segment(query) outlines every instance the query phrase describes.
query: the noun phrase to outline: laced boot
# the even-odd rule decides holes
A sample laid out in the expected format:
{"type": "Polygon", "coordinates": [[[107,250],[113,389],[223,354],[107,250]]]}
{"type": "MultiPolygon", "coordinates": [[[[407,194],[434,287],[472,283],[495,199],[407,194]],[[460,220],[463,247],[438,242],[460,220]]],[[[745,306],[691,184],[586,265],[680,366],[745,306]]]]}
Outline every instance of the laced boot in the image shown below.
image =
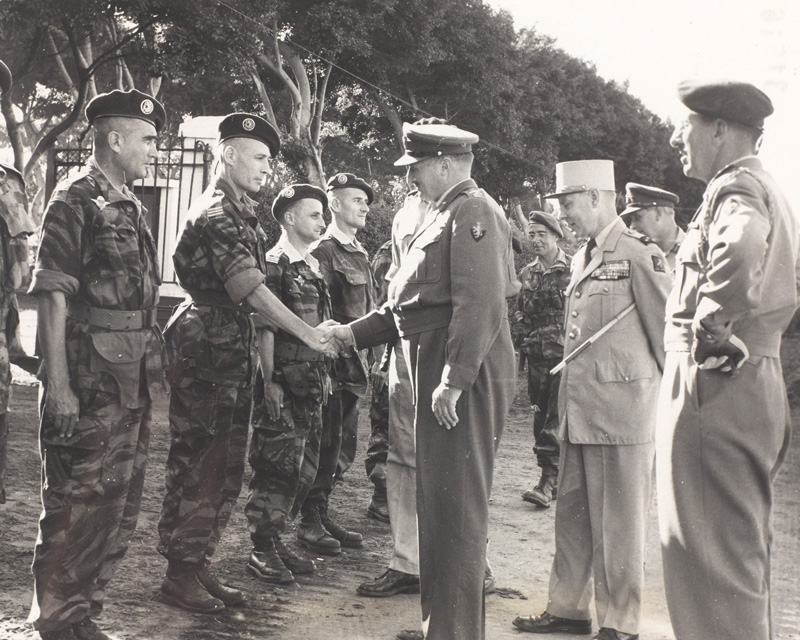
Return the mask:
{"type": "Polygon", "coordinates": [[[211,595],[200,582],[196,574],[198,565],[193,563],[170,561],[166,575],[161,586],[161,591],[164,601],[170,604],[195,613],[217,613],[225,608],[223,601],[211,595]]]}
{"type": "Polygon", "coordinates": [[[543,468],[541,477],[536,487],[532,490],[523,494],[523,499],[536,505],[543,508],[549,508],[557,480],[557,471],[554,467],[548,466],[543,468]]]}
{"type": "Polygon", "coordinates": [[[274,584],[290,584],[294,583],[294,576],[281,559],[274,543],[274,539],[270,539],[267,543],[260,544],[258,548],[254,548],[248,560],[247,567],[260,579],[266,582],[274,584]]]}
{"type": "Polygon", "coordinates": [[[319,509],[321,522],[324,527],[332,537],[338,541],[342,547],[355,548],[360,548],[363,543],[363,538],[362,534],[354,531],[350,531],[340,525],[331,519],[328,514],[328,506],[326,502],[325,504],[320,505],[319,509]]]}
{"type": "Polygon", "coordinates": [[[302,518],[297,527],[296,535],[298,543],[302,546],[316,553],[324,555],[338,555],[341,550],[341,546],[340,542],[328,534],[322,524],[319,505],[315,504],[307,505],[304,503],[301,509],[302,518]]]}
{"type": "Polygon", "coordinates": [[[314,573],[316,567],[313,560],[302,557],[286,546],[281,539],[280,536],[276,536],[273,540],[278,556],[285,566],[295,575],[308,575],[314,573]]]}
{"type": "Polygon", "coordinates": [[[210,595],[220,600],[227,606],[237,606],[245,603],[245,597],[242,591],[231,587],[220,582],[211,566],[209,558],[205,558],[198,566],[196,572],[197,579],[210,595]]]}

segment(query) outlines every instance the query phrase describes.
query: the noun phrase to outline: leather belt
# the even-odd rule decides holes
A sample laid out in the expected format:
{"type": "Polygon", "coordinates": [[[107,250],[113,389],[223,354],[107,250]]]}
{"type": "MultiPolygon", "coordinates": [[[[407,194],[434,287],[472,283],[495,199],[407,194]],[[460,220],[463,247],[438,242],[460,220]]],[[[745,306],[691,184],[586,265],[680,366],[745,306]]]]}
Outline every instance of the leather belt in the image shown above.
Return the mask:
{"type": "Polygon", "coordinates": [[[76,322],[84,323],[111,331],[123,331],[149,329],[155,326],[157,309],[153,308],[140,310],[114,310],[94,307],[78,302],[70,302],[68,309],[68,317],[76,322]]]}
{"type": "Polygon", "coordinates": [[[314,362],[323,361],[326,356],[320,352],[303,345],[280,341],[276,341],[274,345],[274,358],[293,361],[301,361],[314,362]]]}

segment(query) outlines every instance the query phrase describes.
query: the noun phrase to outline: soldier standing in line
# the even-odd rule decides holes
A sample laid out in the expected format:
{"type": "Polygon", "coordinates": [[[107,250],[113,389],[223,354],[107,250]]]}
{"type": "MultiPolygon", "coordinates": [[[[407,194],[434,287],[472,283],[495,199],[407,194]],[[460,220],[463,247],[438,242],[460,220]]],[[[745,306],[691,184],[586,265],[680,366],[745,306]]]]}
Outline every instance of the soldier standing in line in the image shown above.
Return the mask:
{"type": "Polygon", "coordinates": [[[42,512],[33,563],[34,597],[29,618],[43,640],[101,640],[109,638],[93,622],[102,610],[106,587],[125,553],[137,521],[144,480],[151,424],[151,397],[163,384],[163,341],[156,323],[159,277],[155,246],[141,205],[126,184],[145,177],[156,156],[156,140],[166,115],[159,101],[135,90],[99,95],[86,106],[86,117],[94,131],[94,148],[85,172],[58,185],[45,212],[37,260],[30,292],[38,297],[38,335],[42,352],[40,445],[42,461],[42,512]]]}
{"type": "MultiPolygon", "coordinates": [[[[279,536],[285,529],[287,517],[295,501],[302,501],[313,483],[318,465],[322,418],[322,406],[330,386],[325,355],[304,345],[296,338],[285,331],[268,326],[259,331],[258,342],[260,365],[254,392],[253,431],[249,451],[249,461],[253,471],[245,513],[254,547],[247,565],[261,580],[277,584],[292,584],[295,574],[312,574],[315,569],[314,561],[300,557],[285,545],[279,536]]],[[[294,184],[283,189],[272,204],[272,214],[284,230],[280,238],[266,256],[266,285],[289,309],[310,326],[316,326],[330,318],[330,299],[316,259],[309,252],[309,246],[318,240],[325,227],[323,212],[327,205],[327,196],[321,188],[307,184],[294,184]]],[[[338,540],[330,539],[331,547],[339,548],[338,540]]]]}
{"type": "Polygon", "coordinates": [[[551,375],[550,370],[559,363],[563,355],[564,294],[570,278],[570,259],[556,242],[564,235],[558,220],[550,213],[535,211],[530,214],[529,233],[535,260],[521,270],[519,277],[522,287],[518,301],[517,319],[527,334],[521,346],[528,363],[528,392],[533,411],[534,453],[542,472],[538,483],[533,489],[522,493],[523,500],[547,509],[555,497],[559,466],[558,413],[558,394],[560,374],[551,375]]]}
{"type": "MultiPolygon", "coordinates": [[[[392,347],[388,345],[384,348],[376,347],[374,351],[375,357],[371,373],[371,385],[372,389],[369,413],[371,430],[365,461],[366,474],[374,486],[373,494],[367,510],[367,516],[380,522],[390,523],[387,499],[387,474],[386,467],[389,450],[389,423],[390,419],[388,373],[392,347]]],[[[377,250],[371,264],[372,273],[375,284],[375,306],[381,306],[387,300],[388,282],[385,277],[392,265],[392,241],[388,240],[377,250]]]]}
{"type": "MultiPolygon", "coordinates": [[[[335,522],[328,513],[329,498],[334,487],[352,463],[356,453],[358,419],[361,400],[366,393],[368,370],[364,350],[360,353],[350,348],[334,362],[331,373],[332,393],[323,411],[323,427],[319,465],[314,485],[302,505],[302,519],[297,529],[297,540],[312,551],[324,554],[337,553],[331,549],[329,537],[333,537],[342,547],[359,548],[363,544],[362,533],[350,531],[335,522]]],[[[373,308],[374,285],[367,252],[356,238],[356,232],[365,226],[369,207],[373,200],[373,191],[367,183],[353,174],[341,173],[332,177],[327,184],[332,222],[312,252],[329,287],[333,319],[339,322],[348,322],[365,314],[373,308]]]]}
{"type": "MultiPolygon", "coordinates": [[[[7,420],[11,378],[9,359],[9,346],[19,322],[19,315],[16,305],[16,291],[23,283],[24,275],[28,275],[28,251],[27,236],[35,232],[35,227],[28,214],[28,205],[23,176],[12,166],[0,163],[0,504],[5,503],[5,482],[9,428],[7,420]]],[[[6,65],[0,60],[0,94],[6,94],[12,86],[12,75],[6,65]]]]}
{"type": "Polygon", "coordinates": [[[675,222],[675,207],[680,201],[676,194],[654,187],[629,182],[626,186],[626,208],[619,214],[630,228],[648,237],[656,243],[665,255],[671,274],[675,275],[677,253],[686,234],[675,222]]]}
{"type": "Polygon", "coordinates": [[[262,117],[237,112],[224,118],[219,125],[219,172],[212,185],[193,203],[173,257],[177,277],[189,296],[173,314],[165,332],[170,362],[171,395],[169,412],[171,441],[166,467],[166,489],[159,525],[159,550],[170,562],[160,591],[167,602],[193,612],[212,613],[244,602],[243,592],[221,584],[210,567],[210,560],[241,490],[257,360],[253,311],[261,315],[263,320],[294,335],[316,350],[333,349],[322,342],[322,332],[307,325],[287,308],[265,286],[266,235],[258,223],[248,192],[258,192],[270,170],[270,159],[278,153],[280,145],[277,131],[262,117]]]}

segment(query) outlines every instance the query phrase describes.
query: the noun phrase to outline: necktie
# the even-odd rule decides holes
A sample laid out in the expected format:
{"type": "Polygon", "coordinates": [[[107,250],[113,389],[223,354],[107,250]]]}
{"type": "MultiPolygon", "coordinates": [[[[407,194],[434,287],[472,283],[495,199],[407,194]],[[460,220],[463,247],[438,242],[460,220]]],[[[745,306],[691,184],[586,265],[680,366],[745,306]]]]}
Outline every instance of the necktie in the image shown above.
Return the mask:
{"type": "Polygon", "coordinates": [[[584,264],[586,265],[590,262],[595,249],[598,247],[594,238],[590,238],[586,245],[585,252],[585,260],[584,264]]]}

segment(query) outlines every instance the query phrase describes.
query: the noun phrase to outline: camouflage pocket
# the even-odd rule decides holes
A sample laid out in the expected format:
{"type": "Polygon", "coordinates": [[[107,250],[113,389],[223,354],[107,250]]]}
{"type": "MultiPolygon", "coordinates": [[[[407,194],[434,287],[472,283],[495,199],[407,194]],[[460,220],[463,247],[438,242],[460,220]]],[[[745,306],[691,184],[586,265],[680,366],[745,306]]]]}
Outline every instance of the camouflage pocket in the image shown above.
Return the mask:
{"type": "Polygon", "coordinates": [[[108,391],[102,380],[103,375],[111,377],[116,384],[120,404],[127,408],[138,408],[140,404],[140,377],[143,359],[146,349],[146,335],[142,332],[108,332],[88,334],[93,348],[90,352],[90,381],[97,384],[90,384],[88,388],[97,388],[108,391]]]}
{"type": "Polygon", "coordinates": [[[233,322],[211,327],[206,330],[205,337],[197,346],[197,377],[220,385],[241,387],[250,382],[251,374],[251,349],[244,336],[241,328],[237,322],[233,322]]]}
{"type": "Polygon", "coordinates": [[[291,391],[292,395],[298,398],[305,398],[309,393],[311,389],[310,378],[311,372],[309,364],[305,362],[291,364],[286,364],[281,367],[284,378],[291,391]]]}

